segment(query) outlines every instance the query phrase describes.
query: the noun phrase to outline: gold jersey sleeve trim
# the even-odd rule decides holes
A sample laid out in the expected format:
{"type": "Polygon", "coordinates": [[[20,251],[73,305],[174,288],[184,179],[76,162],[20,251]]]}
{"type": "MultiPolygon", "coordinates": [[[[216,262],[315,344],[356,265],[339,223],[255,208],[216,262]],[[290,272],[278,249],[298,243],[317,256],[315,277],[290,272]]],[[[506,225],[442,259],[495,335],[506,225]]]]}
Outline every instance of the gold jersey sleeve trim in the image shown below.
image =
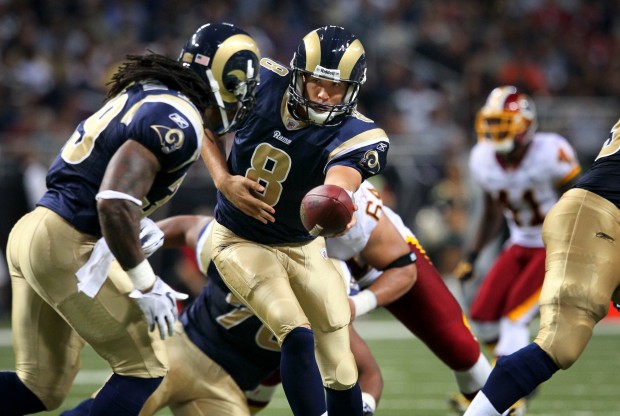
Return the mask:
{"type": "Polygon", "coordinates": [[[328,163],[332,161],[332,160],[345,154],[373,144],[383,142],[390,142],[384,130],[380,128],[375,128],[361,133],[353,137],[336,147],[330,154],[328,159],[328,163]]]}

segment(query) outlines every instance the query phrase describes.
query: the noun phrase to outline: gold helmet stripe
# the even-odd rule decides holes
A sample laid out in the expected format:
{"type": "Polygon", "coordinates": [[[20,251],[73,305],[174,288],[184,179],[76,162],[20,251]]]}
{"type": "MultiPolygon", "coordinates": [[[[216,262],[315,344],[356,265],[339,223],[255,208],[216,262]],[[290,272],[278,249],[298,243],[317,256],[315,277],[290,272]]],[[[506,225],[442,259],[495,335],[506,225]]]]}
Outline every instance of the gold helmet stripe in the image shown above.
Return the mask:
{"type": "Polygon", "coordinates": [[[321,59],[321,48],[319,35],[315,30],[304,37],[303,40],[305,46],[306,52],[306,63],[305,70],[309,72],[314,73],[316,68],[320,63],[321,59]]]}
{"type": "Polygon", "coordinates": [[[364,48],[359,39],[357,39],[351,43],[345,52],[338,66],[340,73],[341,79],[346,80],[351,79],[351,74],[356,64],[360,58],[364,53],[364,48]]]}
{"type": "MultiPolygon", "coordinates": [[[[236,53],[242,50],[247,50],[253,52],[260,61],[260,55],[258,47],[254,39],[245,34],[236,34],[228,38],[220,45],[213,58],[211,68],[213,75],[220,86],[220,93],[224,102],[229,103],[235,103],[237,100],[234,94],[225,89],[223,84],[224,70],[226,64],[231,57],[236,53]]],[[[232,73],[241,80],[245,80],[247,74],[237,71],[232,73]]],[[[259,70],[257,67],[255,71],[259,70]]]]}

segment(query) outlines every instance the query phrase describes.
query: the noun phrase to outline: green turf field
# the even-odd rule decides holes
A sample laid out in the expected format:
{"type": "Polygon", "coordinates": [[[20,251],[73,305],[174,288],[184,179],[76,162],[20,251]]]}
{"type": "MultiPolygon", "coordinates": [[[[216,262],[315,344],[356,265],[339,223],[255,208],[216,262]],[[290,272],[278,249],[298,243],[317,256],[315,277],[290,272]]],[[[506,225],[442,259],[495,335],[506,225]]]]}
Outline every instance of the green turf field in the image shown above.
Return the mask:
{"type": "MultiPolygon", "coordinates": [[[[376,416],[427,416],[452,415],[446,404],[446,398],[455,388],[451,373],[430,353],[423,344],[406,333],[399,324],[379,310],[356,326],[360,333],[365,336],[382,369],[385,385],[383,396],[376,416]]],[[[620,325],[601,325],[583,356],[569,371],[561,372],[544,385],[539,395],[531,404],[528,415],[597,416],[620,416],[620,363],[618,349],[620,345],[620,325]]],[[[106,365],[88,348],[83,351],[83,369],[62,409],[70,408],[98,387],[107,374],[106,365]]],[[[279,416],[290,415],[283,393],[279,390],[275,399],[262,414],[266,416],[279,416]]],[[[7,341],[7,331],[4,331],[0,344],[0,369],[13,369],[13,352],[7,341]]],[[[172,414],[166,409],[157,414],[161,416],[172,414]]],[[[44,414],[57,416],[57,411],[44,414]]]]}

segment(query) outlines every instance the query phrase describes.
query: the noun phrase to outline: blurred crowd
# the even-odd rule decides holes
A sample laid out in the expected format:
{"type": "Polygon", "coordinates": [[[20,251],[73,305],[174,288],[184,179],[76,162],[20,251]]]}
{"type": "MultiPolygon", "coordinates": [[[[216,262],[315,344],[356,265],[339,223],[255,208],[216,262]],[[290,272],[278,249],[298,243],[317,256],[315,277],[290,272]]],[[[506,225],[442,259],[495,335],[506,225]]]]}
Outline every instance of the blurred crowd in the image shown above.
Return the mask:
{"type": "MultiPolygon", "coordinates": [[[[466,163],[468,151],[475,139],[472,126],[475,113],[491,89],[500,84],[513,84],[547,105],[544,111],[565,108],[561,97],[585,97],[597,99],[586,109],[611,108],[612,117],[620,96],[620,2],[616,0],[421,0],[175,0],[69,0],[54,2],[39,0],[0,0],[0,192],[7,195],[30,166],[46,167],[78,122],[100,106],[110,76],[127,54],[141,54],[148,50],[176,57],[187,36],[206,21],[231,21],[257,38],[262,54],[288,64],[301,38],[311,29],[328,24],[342,25],[360,37],[368,56],[368,80],[361,92],[360,111],[379,123],[391,137],[393,166],[378,180],[387,202],[397,208],[430,251],[441,272],[448,273],[456,260],[472,209],[472,191],[468,185],[466,163]]],[[[585,166],[616,117],[585,128],[565,120],[552,126],[576,142],[585,166]]],[[[169,214],[211,209],[214,195],[203,168],[176,198],[169,214]]],[[[16,214],[3,207],[0,243],[4,241],[16,214]]]]}

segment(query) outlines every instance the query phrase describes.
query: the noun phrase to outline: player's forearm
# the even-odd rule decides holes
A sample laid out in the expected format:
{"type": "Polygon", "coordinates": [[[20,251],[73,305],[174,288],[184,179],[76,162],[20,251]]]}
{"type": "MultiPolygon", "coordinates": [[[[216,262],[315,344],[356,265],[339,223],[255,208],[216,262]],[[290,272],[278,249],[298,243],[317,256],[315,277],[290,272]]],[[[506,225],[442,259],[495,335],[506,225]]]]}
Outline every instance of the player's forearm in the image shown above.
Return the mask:
{"type": "Polygon", "coordinates": [[[355,192],[360,186],[362,177],[358,171],[348,166],[333,166],[328,171],[324,183],[339,186],[351,192],[355,192]]]}
{"type": "Polygon", "coordinates": [[[417,269],[414,263],[406,266],[393,268],[384,271],[370,287],[366,289],[373,292],[377,300],[377,307],[388,305],[401,297],[411,289],[417,279],[417,269]]]}
{"type": "Polygon", "coordinates": [[[207,167],[217,189],[221,189],[222,184],[231,176],[227,165],[225,143],[224,138],[219,138],[211,134],[207,131],[201,150],[201,156],[203,161],[207,167]]]}
{"type": "Polygon", "coordinates": [[[139,207],[131,202],[119,199],[113,199],[109,200],[100,200],[97,205],[102,233],[111,252],[124,270],[130,269],[142,262],[145,258],[139,239],[141,212],[139,207]]]}

